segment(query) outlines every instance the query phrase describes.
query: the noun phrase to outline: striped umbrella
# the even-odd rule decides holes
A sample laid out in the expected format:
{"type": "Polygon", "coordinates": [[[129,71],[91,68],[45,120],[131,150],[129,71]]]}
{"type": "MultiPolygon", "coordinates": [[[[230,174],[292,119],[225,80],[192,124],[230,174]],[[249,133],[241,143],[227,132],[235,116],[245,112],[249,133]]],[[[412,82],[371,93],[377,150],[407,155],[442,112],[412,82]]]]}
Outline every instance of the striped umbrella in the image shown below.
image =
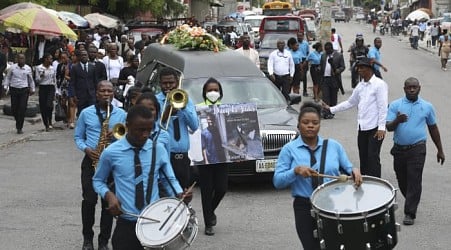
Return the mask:
{"type": "Polygon", "coordinates": [[[67,26],[64,21],[60,20],[57,16],[53,15],[46,11],[42,9],[36,8],[31,8],[14,11],[0,16],[0,22],[6,27],[18,29],[25,33],[29,33],[35,35],[60,36],[64,36],[68,38],[76,40],[77,36],[74,31],[67,26]]]}

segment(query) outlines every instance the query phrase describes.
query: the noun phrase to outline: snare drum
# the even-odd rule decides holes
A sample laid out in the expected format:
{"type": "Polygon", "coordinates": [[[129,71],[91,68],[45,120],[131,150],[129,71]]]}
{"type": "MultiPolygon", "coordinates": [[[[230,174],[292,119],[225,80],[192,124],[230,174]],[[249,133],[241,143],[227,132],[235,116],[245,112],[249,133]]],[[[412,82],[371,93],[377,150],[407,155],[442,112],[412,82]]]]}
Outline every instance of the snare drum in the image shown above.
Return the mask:
{"type": "Polygon", "coordinates": [[[184,203],[177,199],[173,198],[163,198],[148,206],[141,212],[140,216],[158,220],[158,223],[142,218],[138,218],[135,229],[137,237],[145,249],[165,249],[169,250],[176,249],[184,249],[190,246],[196,237],[198,230],[198,223],[196,217],[184,203]]]}
{"type": "Polygon", "coordinates": [[[319,240],[321,249],[345,249],[349,250],[376,249],[392,249],[397,243],[397,232],[400,228],[399,224],[395,222],[396,196],[396,191],[390,183],[384,180],[374,177],[364,176],[362,185],[356,190],[352,181],[340,182],[337,180],[323,184],[314,191],[311,198],[312,206],[312,215],[316,221],[316,228],[314,234],[319,240]]]}

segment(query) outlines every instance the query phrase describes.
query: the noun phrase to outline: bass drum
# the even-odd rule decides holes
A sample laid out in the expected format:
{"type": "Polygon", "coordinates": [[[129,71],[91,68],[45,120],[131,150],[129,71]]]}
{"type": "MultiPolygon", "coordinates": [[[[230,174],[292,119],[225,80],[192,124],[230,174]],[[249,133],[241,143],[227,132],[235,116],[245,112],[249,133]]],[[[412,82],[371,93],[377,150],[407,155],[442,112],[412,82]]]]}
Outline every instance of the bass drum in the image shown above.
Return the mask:
{"type": "Polygon", "coordinates": [[[375,177],[363,176],[363,184],[356,190],[352,181],[340,182],[337,180],[323,184],[314,191],[311,198],[312,206],[312,215],[315,219],[317,228],[313,234],[319,239],[321,249],[349,249],[353,250],[372,249],[386,250],[394,248],[398,241],[397,232],[400,228],[399,224],[395,222],[396,195],[396,191],[392,185],[386,181],[375,177]]]}
{"type": "Polygon", "coordinates": [[[164,249],[169,250],[184,249],[190,246],[196,237],[198,232],[198,223],[197,218],[184,203],[177,199],[173,198],[163,198],[148,206],[141,212],[140,216],[157,220],[160,222],[155,222],[142,218],[138,218],[135,229],[137,237],[141,244],[146,249],[164,249]]]}

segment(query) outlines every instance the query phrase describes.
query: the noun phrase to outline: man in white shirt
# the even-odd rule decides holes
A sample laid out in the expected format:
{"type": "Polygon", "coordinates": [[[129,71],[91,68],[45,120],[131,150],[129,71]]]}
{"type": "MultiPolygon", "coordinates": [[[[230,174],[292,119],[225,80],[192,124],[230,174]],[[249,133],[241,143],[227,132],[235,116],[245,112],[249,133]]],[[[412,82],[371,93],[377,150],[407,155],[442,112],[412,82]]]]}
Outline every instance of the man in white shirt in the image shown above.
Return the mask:
{"type": "Polygon", "coordinates": [[[333,46],[334,51],[338,51],[337,52],[343,53],[343,49],[342,45],[341,36],[338,34],[336,34],[336,30],[337,29],[333,28],[331,30],[331,42],[333,46]]]}
{"type": "Polygon", "coordinates": [[[373,64],[371,59],[367,58],[362,58],[356,65],[359,74],[362,78],[362,80],[353,91],[349,99],[333,107],[329,107],[328,105],[323,103],[323,108],[329,109],[331,113],[334,113],[346,110],[356,106],[358,110],[357,120],[358,124],[358,143],[360,163],[360,168],[362,175],[368,175],[377,177],[381,177],[380,151],[383,140],[385,136],[385,130],[388,102],[388,86],[383,80],[375,76],[373,70],[373,64]]]}
{"type": "Polygon", "coordinates": [[[410,28],[410,33],[411,47],[415,49],[418,49],[419,32],[419,25],[418,27],[417,22],[416,19],[410,28]]]}
{"type": "Polygon", "coordinates": [[[268,73],[271,80],[275,84],[277,88],[281,89],[282,93],[289,103],[290,99],[289,95],[291,90],[291,84],[292,80],[295,70],[293,59],[291,53],[285,49],[285,42],[282,40],[277,40],[277,49],[270,54],[267,63],[268,73]]]}
{"type": "Polygon", "coordinates": [[[240,39],[242,46],[239,48],[235,50],[237,52],[247,57],[259,68],[260,68],[259,54],[258,53],[255,49],[251,48],[250,47],[250,36],[247,34],[243,34],[240,39]]]}
{"type": "Polygon", "coordinates": [[[8,72],[3,83],[5,89],[9,88],[11,99],[11,109],[16,122],[17,134],[22,134],[22,131],[24,122],[25,114],[27,107],[28,99],[29,95],[33,95],[35,91],[35,84],[33,80],[32,71],[31,67],[25,64],[25,54],[18,54],[18,63],[14,64],[8,72]]]}

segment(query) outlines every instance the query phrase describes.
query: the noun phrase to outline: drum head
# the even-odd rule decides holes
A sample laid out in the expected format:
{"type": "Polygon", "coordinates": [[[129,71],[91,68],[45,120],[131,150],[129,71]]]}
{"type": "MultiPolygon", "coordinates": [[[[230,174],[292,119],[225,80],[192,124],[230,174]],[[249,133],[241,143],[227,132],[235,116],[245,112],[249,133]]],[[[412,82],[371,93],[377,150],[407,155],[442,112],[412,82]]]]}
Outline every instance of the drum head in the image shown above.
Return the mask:
{"type": "Polygon", "coordinates": [[[362,185],[356,190],[352,181],[342,182],[336,180],[322,185],[315,190],[312,195],[311,200],[313,207],[326,212],[343,215],[350,214],[360,214],[363,212],[367,212],[384,206],[394,199],[395,191],[392,185],[386,181],[375,177],[364,176],[362,185]]]}
{"type": "Polygon", "coordinates": [[[146,219],[140,218],[137,220],[136,229],[136,236],[143,246],[154,247],[161,247],[175,238],[182,232],[188,223],[189,219],[189,211],[185,204],[177,199],[171,198],[163,198],[148,206],[144,209],[140,215],[148,218],[159,220],[160,222],[154,222],[146,219]],[[166,219],[173,213],[169,220],[166,219]],[[166,225],[162,225],[167,220],[166,225]]]}

